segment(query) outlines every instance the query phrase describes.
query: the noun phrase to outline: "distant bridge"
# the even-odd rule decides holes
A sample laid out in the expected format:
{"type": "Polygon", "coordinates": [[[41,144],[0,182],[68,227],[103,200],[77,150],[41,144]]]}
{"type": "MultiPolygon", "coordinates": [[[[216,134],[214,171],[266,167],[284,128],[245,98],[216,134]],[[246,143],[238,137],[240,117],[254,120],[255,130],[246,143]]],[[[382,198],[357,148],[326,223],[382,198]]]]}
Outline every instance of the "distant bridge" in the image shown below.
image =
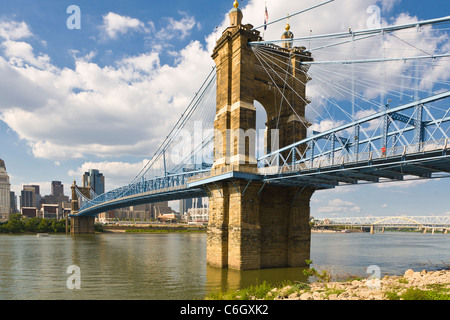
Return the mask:
{"type": "Polygon", "coordinates": [[[320,227],[342,226],[347,227],[379,227],[383,228],[387,227],[398,228],[417,228],[422,229],[426,232],[427,229],[439,229],[450,230],[450,216],[383,216],[381,217],[351,217],[329,218],[318,219],[314,220],[315,226],[320,227]]]}

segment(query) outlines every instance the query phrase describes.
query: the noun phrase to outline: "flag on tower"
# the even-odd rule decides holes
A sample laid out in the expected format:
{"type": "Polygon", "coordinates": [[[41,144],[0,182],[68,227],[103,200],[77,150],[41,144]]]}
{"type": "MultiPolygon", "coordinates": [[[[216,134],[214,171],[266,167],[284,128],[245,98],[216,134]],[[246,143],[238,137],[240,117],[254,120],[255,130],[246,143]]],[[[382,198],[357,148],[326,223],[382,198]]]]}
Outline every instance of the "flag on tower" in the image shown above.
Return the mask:
{"type": "Polygon", "coordinates": [[[267,25],[269,17],[268,14],[267,5],[265,5],[265,11],[264,26],[264,30],[268,29],[267,28],[267,25]]]}

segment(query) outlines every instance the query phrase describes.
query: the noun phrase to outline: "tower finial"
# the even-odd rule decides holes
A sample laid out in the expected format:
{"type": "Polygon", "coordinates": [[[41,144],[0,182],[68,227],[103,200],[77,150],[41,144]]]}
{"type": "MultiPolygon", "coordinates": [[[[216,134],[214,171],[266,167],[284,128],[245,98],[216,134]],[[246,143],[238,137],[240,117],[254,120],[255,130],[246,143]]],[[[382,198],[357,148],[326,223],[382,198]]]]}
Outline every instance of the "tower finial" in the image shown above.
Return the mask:
{"type": "Polygon", "coordinates": [[[239,6],[239,2],[236,0],[234,2],[234,7],[235,8],[231,9],[229,16],[230,16],[230,26],[233,27],[238,26],[242,24],[242,20],[243,16],[242,11],[238,8],[239,6]]]}
{"type": "Polygon", "coordinates": [[[286,31],[290,31],[290,26],[289,22],[288,22],[285,28],[286,31]]]}

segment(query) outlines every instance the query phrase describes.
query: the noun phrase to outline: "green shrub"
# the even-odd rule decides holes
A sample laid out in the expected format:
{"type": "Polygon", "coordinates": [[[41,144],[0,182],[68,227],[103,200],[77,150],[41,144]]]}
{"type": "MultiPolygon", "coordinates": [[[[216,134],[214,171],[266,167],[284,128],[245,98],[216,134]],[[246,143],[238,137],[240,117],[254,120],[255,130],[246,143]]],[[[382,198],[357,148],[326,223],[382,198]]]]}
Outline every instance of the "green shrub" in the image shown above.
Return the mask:
{"type": "Polygon", "coordinates": [[[416,289],[410,288],[404,293],[400,296],[405,300],[450,300],[450,295],[446,293],[439,291],[432,291],[416,289]]]}

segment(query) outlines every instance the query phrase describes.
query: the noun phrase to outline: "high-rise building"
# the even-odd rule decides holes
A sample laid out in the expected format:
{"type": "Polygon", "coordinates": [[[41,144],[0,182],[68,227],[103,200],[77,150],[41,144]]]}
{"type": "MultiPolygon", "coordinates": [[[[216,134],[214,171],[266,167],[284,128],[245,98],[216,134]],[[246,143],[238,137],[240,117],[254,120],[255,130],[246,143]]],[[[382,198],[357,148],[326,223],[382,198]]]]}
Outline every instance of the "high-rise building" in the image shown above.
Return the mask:
{"type": "Polygon", "coordinates": [[[40,186],[38,185],[24,185],[22,190],[21,193],[20,202],[21,208],[24,207],[31,207],[39,208],[42,198],[40,194],[40,186]]]}
{"type": "Polygon", "coordinates": [[[52,181],[51,186],[51,194],[49,195],[44,196],[42,200],[42,205],[43,207],[45,203],[49,209],[53,205],[57,205],[59,210],[58,213],[61,213],[64,207],[65,207],[65,203],[69,203],[69,197],[64,195],[64,185],[59,181],[52,181]]]}
{"type": "Polygon", "coordinates": [[[179,211],[180,215],[182,215],[186,214],[189,210],[189,209],[196,208],[203,208],[204,206],[204,200],[206,199],[199,197],[201,198],[197,198],[185,199],[179,200],[179,211]]]}
{"type": "Polygon", "coordinates": [[[51,186],[51,195],[54,196],[64,196],[64,187],[61,181],[52,181],[51,186]]]}
{"type": "Polygon", "coordinates": [[[17,213],[17,198],[15,194],[15,192],[11,191],[10,194],[10,213],[12,214],[17,213]]]}
{"type": "Polygon", "coordinates": [[[10,211],[11,211],[10,198],[10,183],[8,174],[7,174],[5,162],[1,159],[0,160],[0,220],[5,220],[9,219],[10,211]]]}
{"type": "Polygon", "coordinates": [[[23,190],[21,190],[20,201],[20,206],[21,208],[28,207],[26,208],[36,207],[35,198],[35,190],[33,189],[23,188],[23,190]]]}
{"type": "Polygon", "coordinates": [[[98,195],[103,194],[105,191],[105,179],[102,173],[98,172],[100,171],[96,169],[90,169],[89,171],[84,173],[82,177],[82,181],[83,187],[91,187],[92,190],[98,195]]]}

